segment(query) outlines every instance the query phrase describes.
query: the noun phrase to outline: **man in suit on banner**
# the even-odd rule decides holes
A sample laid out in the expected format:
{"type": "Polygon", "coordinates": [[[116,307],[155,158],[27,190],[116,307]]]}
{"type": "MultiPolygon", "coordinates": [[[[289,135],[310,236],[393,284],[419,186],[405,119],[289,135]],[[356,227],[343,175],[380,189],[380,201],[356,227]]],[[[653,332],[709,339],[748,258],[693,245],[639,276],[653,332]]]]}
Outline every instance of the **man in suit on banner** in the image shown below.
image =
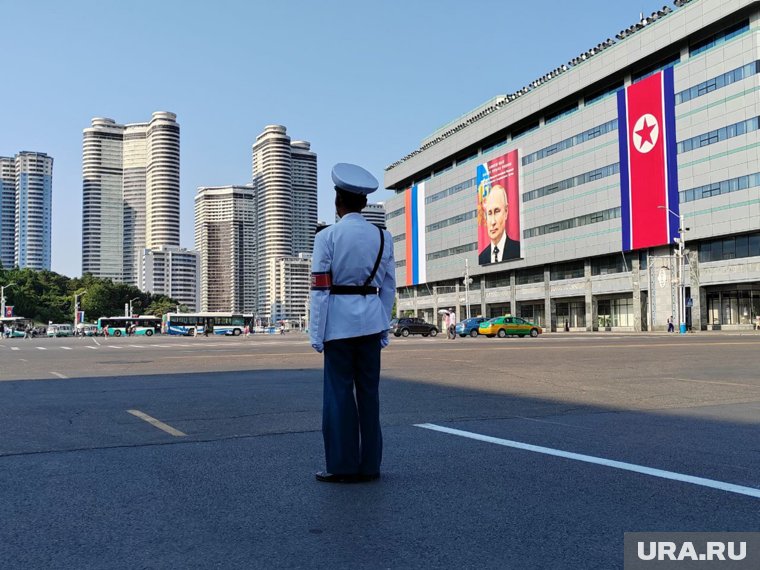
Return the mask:
{"type": "Polygon", "coordinates": [[[520,258],[520,243],[509,238],[507,234],[507,223],[509,212],[509,205],[505,188],[500,185],[493,185],[483,203],[484,215],[490,244],[479,253],[479,264],[483,265],[520,258]]]}

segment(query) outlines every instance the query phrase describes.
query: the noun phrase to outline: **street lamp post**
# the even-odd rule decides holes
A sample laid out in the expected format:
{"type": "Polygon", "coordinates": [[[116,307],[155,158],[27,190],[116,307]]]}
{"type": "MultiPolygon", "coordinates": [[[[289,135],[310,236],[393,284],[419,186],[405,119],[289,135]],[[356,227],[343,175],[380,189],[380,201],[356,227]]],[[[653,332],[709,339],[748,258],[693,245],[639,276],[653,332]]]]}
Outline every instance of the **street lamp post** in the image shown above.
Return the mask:
{"type": "Polygon", "coordinates": [[[126,315],[130,317],[131,317],[133,313],[132,306],[133,301],[138,300],[141,298],[139,297],[135,297],[137,298],[130,299],[128,303],[129,307],[129,315],[126,315]]]}
{"type": "Polygon", "coordinates": [[[15,282],[13,282],[0,287],[0,318],[5,318],[6,299],[4,293],[5,289],[15,285],[15,282]]]}
{"type": "Polygon", "coordinates": [[[679,330],[680,334],[686,334],[686,310],[684,266],[685,248],[685,233],[690,229],[684,225],[684,214],[677,214],[665,206],[660,205],[658,208],[667,210],[671,215],[679,217],[679,229],[678,227],[679,236],[675,240],[678,245],[678,251],[676,255],[678,264],[677,269],[677,280],[679,323],[679,330]]]}

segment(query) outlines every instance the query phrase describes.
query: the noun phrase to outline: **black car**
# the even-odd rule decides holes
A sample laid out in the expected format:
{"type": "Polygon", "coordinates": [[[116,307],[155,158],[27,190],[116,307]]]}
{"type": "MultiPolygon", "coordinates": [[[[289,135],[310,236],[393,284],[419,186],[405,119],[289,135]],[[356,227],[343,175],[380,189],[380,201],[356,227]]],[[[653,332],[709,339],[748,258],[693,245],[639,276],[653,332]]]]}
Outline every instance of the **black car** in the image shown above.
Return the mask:
{"type": "Polygon", "coordinates": [[[411,334],[420,334],[425,337],[429,336],[434,337],[438,334],[439,330],[436,326],[426,322],[422,318],[406,317],[408,318],[393,319],[390,324],[390,332],[397,337],[402,336],[407,337],[411,334]]]}

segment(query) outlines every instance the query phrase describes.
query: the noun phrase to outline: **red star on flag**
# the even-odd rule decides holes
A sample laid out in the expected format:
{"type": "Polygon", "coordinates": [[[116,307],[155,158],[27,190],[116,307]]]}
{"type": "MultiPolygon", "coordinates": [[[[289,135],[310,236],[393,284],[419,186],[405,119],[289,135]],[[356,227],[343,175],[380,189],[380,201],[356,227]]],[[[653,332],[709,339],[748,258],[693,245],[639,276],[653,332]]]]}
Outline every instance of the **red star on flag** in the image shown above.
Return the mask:
{"type": "Polygon", "coordinates": [[[644,118],[644,123],[642,129],[634,133],[641,138],[641,142],[642,146],[646,141],[651,144],[655,144],[654,143],[651,137],[651,133],[653,129],[654,129],[656,125],[649,126],[646,121],[644,118]]]}

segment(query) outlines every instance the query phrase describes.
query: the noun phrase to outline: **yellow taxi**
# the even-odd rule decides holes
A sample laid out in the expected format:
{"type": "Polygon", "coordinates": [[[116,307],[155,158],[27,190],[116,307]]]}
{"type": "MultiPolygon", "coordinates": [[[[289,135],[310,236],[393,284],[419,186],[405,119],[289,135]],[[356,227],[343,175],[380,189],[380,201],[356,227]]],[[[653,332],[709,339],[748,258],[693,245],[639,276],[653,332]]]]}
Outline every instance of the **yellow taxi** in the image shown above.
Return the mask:
{"type": "Polygon", "coordinates": [[[543,333],[542,328],[518,317],[506,316],[491,319],[480,324],[478,330],[478,334],[490,337],[498,336],[500,338],[512,335],[522,337],[529,335],[534,338],[543,333]]]}

